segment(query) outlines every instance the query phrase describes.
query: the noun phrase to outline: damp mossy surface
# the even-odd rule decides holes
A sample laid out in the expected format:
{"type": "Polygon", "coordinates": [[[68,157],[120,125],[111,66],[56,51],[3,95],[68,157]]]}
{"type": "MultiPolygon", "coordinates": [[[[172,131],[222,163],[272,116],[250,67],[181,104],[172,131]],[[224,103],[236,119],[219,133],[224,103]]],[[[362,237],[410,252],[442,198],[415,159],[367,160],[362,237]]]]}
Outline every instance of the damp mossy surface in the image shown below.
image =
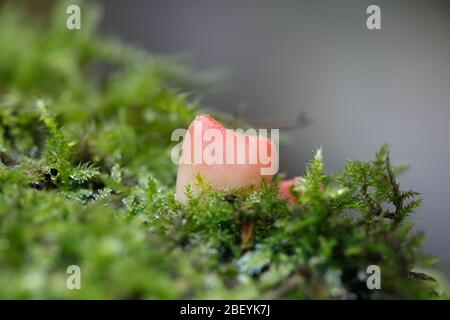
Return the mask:
{"type": "Polygon", "coordinates": [[[174,144],[169,137],[175,128],[185,128],[202,109],[194,89],[203,81],[199,74],[177,61],[149,54],[95,34],[98,12],[94,7],[83,11],[83,29],[70,33],[65,27],[65,6],[59,5],[46,23],[39,23],[18,8],[1,8],[0,24],[0,299],[15,299],[192,299],[230,298],[237,299],[432,299],[444,297],[439,284],[427,274],[414,271],[416,267],[430,267],[435,259],[424,254],[421,246],[424,234],[416,231],[409,215],[420,214],[418,194],[399,185],[397,179],[405,167],[391,165],[388,147],[383,146],[370,161],[351,161],[337,174],[327,173],[321,148],[315,151],[308,166],[299,163],[300,187],[294,190],[296,202],[290,204],[278,197],[278,180],[266,182],[259,188],[213,191],[199,179],[201,195],[188,194],[187,203],[179,203],[173,195],[177,169],[169,157],[174,144]],[[66,286],[69,265],[79,266],[81,271],[81,290],[69,290],[66,286]],[[370,264],[379,266],[381,273],[381,290],[369,290],[366,284],[370,264]]]}

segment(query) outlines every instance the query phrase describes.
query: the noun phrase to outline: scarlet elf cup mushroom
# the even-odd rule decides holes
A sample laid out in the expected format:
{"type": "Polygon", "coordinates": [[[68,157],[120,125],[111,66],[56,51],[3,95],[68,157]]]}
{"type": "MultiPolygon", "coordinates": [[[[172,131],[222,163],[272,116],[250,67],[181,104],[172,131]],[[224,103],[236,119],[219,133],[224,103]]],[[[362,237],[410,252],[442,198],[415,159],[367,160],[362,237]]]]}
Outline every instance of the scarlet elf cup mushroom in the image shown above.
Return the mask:
{"type": "Polygon", "coordinates": [[[250,128],[245,131],[228,129],[210,115],[203,114],[196,117],[185,132],[181,148],[181,155],[178,162],[178,168],[176,188],[176,197],[183,202],[186,198],[186,187],[190,185],[194,193],[198,191],[196,184],[198,175],[215,190],[226,187],[232,189],[252,185],[258,186],[264,178],[271,180],[278,170],[278,130],[270,129],[270,137],[268,137],[268,130],[264,129],[255,130],[250,128]]]}
{"type": "Polygon", "coordinates": [[[279,193],[281,198],[286,199],[291,203],[295,203],[296,201],[295,195],[292,192],[291,188],[295,188],[298,184],[298,180],[295,178],[291,178],[293,179],[284,180],[280,182],[279,187],[279,193]]]}

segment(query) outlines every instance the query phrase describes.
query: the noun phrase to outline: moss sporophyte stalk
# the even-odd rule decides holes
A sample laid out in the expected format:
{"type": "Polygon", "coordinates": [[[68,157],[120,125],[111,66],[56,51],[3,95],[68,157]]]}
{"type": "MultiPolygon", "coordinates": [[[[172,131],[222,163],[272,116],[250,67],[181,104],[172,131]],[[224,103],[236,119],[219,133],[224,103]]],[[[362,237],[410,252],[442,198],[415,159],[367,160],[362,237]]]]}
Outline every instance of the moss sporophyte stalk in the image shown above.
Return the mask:
{"type": "MultiPolygon", "coordinates": [[[[306,168],[300,163],[296,180],[280,183],[280,176],[264,175],[258,170],[262,162],[247,166],[238,174],[226,164],[217,172],[200,171],[198,175],[172,163],[171,152],[176,143],[169,138],[175,129],[187,127],[202,111],[197,95],[184,93],[204,84],[202,76],[179,61],[151,55],[113,40],[94,35],[98,11],[84,2],[82,29],[68,31],[65,26],[67,2],[58,4],[46,24],[37,23],[21,9],[5,6],[0,13],[0,286],[0,298],[52,299],[79,298],[147,298],[320,299],[324,298],[343,299],[432,299],[445,297],[439,283],[422,271],[434,264],[434,258],[424,255],[422,247],[424,234],[416,231],[410,217],[420,205],[417,192],[399,186],[398,177],[406,168],[391,164],[388,147],[384,145],[370,161],[349,160],[340,172],[330,175],[326,170],[322,149],[316,150],[306,168]],[[68,283],[68,270],[79,270],[80,280],[68,283]],[[375,278],[379,269],[380,287],[375,278]],[[183,195],[183,202],[174,195],[183,195]]],[[[217,115],[217,121],[231,120],[217,115]]]]}

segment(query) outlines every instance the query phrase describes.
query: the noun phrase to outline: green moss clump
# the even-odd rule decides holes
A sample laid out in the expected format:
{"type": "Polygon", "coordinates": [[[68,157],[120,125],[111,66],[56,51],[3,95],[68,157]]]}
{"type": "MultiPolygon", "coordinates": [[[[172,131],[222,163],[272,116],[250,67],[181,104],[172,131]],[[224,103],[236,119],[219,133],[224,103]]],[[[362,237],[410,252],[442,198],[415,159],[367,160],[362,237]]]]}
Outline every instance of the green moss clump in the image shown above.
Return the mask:
{"type": "Polygon", "coordinates": [[[0,298],[290,298],[315,299],[319,298],[368,299],[393,298],[438,298],[443,296],[438,284],[430,277],[413,271],[413,267],[430,265],[432,261],[421,252],[422,234],[412,232],[413,225],[407,218],[420,203],[415,192],[401,190],[396,179],[402,168],[392,167],[386,146],[378,152],[374,161],[349,161],[340,174],[326,175],[321,150],[317,151],[297,189],[296,205],[279,199],[277,182],[265,182],[260,189],[224,190],[214,193],[204,184],[200,196],[189,196],[186,204],[177,203],[172,192],[177,168],[170,162],[170,134],[174,129],[186,127],[199,109],[195,96],[184,93],[181,84],[188,79],[198,79],[197,74],[175,61],[149,55],[111,40],[94,36],[96,8],[84,9],[83,30],[71,32],[65,29],[65,6],[56,7],[49,24],[45,28],[16,8],[4,7],[0,14],[0,286],[0,298]],[[81,290],[67,290],[66,285],[66,267],[77,264],[82,270],[81,290]],[[368,290],[366,283],[368,265],[379,265],[382,273],[382,290],[368,290]]]}

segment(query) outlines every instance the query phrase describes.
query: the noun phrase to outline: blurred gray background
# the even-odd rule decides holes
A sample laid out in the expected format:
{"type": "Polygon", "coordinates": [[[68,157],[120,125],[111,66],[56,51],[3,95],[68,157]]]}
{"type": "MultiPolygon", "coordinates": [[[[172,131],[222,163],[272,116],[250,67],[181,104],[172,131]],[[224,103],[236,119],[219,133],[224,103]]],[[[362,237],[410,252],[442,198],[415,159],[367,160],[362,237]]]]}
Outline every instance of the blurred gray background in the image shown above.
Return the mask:
{"type": "Polygon", "coordinates": [[[415,188],[423,194],[424,204],[417,215],[413,215],[419,229],[427,231],[426,249],[444,260],[442,266],[448,269],[450,236],[450,132],[450,1],[398,1],[266,0],[200,0],[182,1],[106,0],[101,31],[159,54],[192,53],[192,66],[202,69],[223,67],[231,73],[226,91],[207,98],[204,104],[233,114],[245,104],[244,116],[247,120],[285,117],[291,119],[304,110],[313,123],[306,128],[291,132],[291,144],[282,148],[281,169],[290,176],[302,175],[313,148],[323,145],[329,172],[342,168],[347,158],[370,159],[381,145],[387,142],[391,145],[393,162],[409,162],[412,168],[401,180],[404,186],[415,188]],[[382,31],[369,31],[366,27],[366,9],[369,4],[379,4],[382,12],[382,31]]]}

